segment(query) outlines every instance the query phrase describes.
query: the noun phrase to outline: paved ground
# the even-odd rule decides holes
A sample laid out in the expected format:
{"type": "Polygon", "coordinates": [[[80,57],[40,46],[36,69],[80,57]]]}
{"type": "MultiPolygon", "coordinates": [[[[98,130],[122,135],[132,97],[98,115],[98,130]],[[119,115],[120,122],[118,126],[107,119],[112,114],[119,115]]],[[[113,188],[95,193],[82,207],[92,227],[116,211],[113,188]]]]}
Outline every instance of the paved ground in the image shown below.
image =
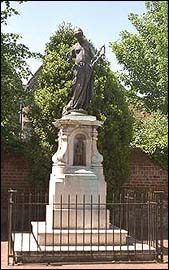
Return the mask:
{"type": "Polygon", "coordinates": [[[45,264],[22,264],[15,266],[8,266],[7,263],[7,242],[2,240],[1,245],[1,269],[50,269],[100,269],[168,269],[168,243],[167,239],[164,243],[165,252],[164,259],[164,263],[112,263],[84,263],[80,263],[74,264],[76,263],[68,264],[47,265],[45,264]]]}

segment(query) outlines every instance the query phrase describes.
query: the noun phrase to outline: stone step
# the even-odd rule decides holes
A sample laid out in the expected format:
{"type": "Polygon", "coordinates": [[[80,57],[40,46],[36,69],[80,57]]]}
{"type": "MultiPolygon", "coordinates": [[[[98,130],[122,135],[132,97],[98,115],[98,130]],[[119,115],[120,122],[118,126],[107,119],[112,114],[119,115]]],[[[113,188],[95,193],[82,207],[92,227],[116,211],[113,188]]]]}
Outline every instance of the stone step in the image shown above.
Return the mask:
{"type": "Polygon", "coordinates": [[[28,232],[27,233],[12,233],[13,247],[14,252],[15,256],[15,262],[37,262],[35,263],[42,262],[60,262],[71,261],[75,260],[76,261],[96,260],[116,260],[117,258],[121,260],[125,260],[130,257],[131,261],[136,259],[145,261],[146,260],[154,260],[156,257],[156,252],[155,248],[146,244],[141,244],[137,242],[132,245],[121,245],[116,246],[110,245],[104,246],[106,245],[89,245],[85,246],[79,245],[75,246],[40,246],[37,242],[35,238],[32,233],[28,232]]]}
{"type": "Polygon", "coordinates": [[[39,245],[46,246],[54,246],[52,245],[58,246],[71,245],[69,246],[80,245],[84,246],[91,245],[105,245],[103,246],[111,245],[109,246],[116,245],[126,245],[127,231],[122,229],[121,230],[116,228],[112,229],[69,229],[71,230],[63,229],[58,229],[50,230],[46,228],[45,227],[45,222],[31,222],[32,226],[32,231],[39,245]]]}
{"type": "Polygon", "coordinates": [[[14,243],[14,250],[15,252],[19,252],[38,251],[42,252],[43,251],[71,251],[122,251],[149,251],[154,252],[155,248],[149,245],[136,242],[132,245],[124,245],[120,246],[106,245],[108,246],[98,245],[78,246],[66,246],[68,245],[62,246],[48,246],[38,245],[38,244],[32,233],[26,232],[22,233],[12,233],[12,239],[14,243]]]}

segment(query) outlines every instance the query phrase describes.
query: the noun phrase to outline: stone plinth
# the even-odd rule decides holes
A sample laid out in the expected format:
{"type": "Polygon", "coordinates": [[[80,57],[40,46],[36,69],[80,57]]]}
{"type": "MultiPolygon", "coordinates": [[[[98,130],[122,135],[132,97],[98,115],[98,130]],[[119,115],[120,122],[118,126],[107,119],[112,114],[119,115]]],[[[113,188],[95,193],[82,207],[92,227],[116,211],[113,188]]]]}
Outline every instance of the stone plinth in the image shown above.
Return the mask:
{"type": "Polygon", "coordinates": [[[38,238],[38,242],[40,246],[53,246],[51,245],[60,246],[64,246],[68,245],[73,246],[87,246],[92,245],[90,246],[115,245],[126,245],[127,230],[113,229],[91,229],[68,229],[70,230],[64,229],[57,229],[50,231],[45,232],[45,222],[32,222],[33,232],[34,235],[37,240],[38,238]]]}
{"type": "Polygon", "coordinates": [[[50,230],[51,228],[56,229],[61,229],[59,228],[67,229],[65,228],[74,229],[86,229],[109,228],[109,210],[103,208],[93,207],[91,211],[91,207],[87,206],[83,207],[79,207],[75,210],[75,205],[68,209],[67,209],[65,205],[64,208],[60,209],[61,208],[54,208],[53,206],[49,205],[47,207],[47,230],[50,230]]]}
{"type": "Polygon", "coordinates": [[[85,228],[103,228],[109,226],[109,210],[105,211],[106,195],[106,184],[103,173],[103,168],[102,164],[103,158],[97,149],[97,128],[103,124],[101,121],[96,120],[96,116],[85,115],[76,113],[72,113],[55,121],[54,124],[59,130],[58,137],[58,149],[52,158],[53,163],[49,186],[49,204],[46,210],[46,220],[48,229],[54,229],[62,227],[65,228],[83,228],[85,225],[85,228]],[[75,206],[78,205],[78,214],[76,214],[75,206]],[[98,203],[102,204],[98,211],[98,203]],[[84,207],[85,209],[85,222],[83,218],[84,214],[84,207]],[[92,218],[91,215],[91,203],[93,208],[92,210],[92,218]]]}
{"type": "MultiPolygon", "coordinates": [[[[21,262],[22,263],[42,263],[57,262],[61,263],[68,262],[87,261],[92,261],[90,260],[99,261],[109,261],[107,260],[115,261],[117,260],[118,262],[122,260],[126,262],[130,257],[131,261],[135,261],[140,260],[144,262],[148,260],[152,261],[157,260],[157,253],[155,248],[147,244],[141,243],[139,241],[135,241],[129,245],[128,243],[125,245],[101,244],[97,240],[97,244],[81,245],[77,245],[75,240],[75,245],[68,245],[66,242],[66,245],[53,245],[53,243],[50,245],[46,245],[45,238],[40,240],[45,245],[39,245],[37,241],[38,237],[35,230],[35,235],[31,233],[16,233],[12,234],[12,238],[14,242],[13,248],[15,255],[15,262],[17,263],[21,262]]],[[[116,230],[114,235],[116,239],[116,230]]],[[[49,235],[48,241],[51,240],[49,235]]],[[[38,227],[41,227],[40,223],[38,227]]]]}

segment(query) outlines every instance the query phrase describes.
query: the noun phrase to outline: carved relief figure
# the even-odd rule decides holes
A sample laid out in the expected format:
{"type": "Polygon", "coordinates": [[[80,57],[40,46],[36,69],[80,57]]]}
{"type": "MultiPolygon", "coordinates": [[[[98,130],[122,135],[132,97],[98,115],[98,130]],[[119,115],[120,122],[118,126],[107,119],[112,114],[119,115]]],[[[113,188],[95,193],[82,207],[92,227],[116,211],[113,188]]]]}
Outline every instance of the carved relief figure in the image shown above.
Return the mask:
{"type": "Polygon", "coordinates": [[[76,137],[74,141],[74,156],[73,165],[78,166],[85,166],[86,164],[86,155],[85,142],[83,137],[76,137]]]}

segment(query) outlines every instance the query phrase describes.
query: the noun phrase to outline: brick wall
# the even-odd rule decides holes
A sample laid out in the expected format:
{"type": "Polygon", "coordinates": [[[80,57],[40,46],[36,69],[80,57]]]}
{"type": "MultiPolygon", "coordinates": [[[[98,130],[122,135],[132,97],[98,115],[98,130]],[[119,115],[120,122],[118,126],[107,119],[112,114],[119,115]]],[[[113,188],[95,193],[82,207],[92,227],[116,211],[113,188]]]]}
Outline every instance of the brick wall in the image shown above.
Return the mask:
{"type": "MultiPolygon", "coordinates": [[[[29,177],[29,171],[30,169],[28,160],[24,156],[18,155],[13,155],[2,150],[1,157],[1,206],[2,210],[1,211],[1,228],[2,236],[6,235],[7,223],[7,209],[8,189],[11,188],[16,189],[19,191],[23,191],[34,188],[30,186],[29,177]]],[[[164,191],[165,197],[165,205],[167,205],[168,195],[168,186],[167,182],[168,176],[168,172],[162,169],[158,166],[153,163],[152,161],[145,153],[138,149],[134,149],[131,156],[131,175],[129,181],[123,187],[124,189],[143,188],[147,190],[160,190],[164,191]]]]}
{"type": "MultiPolygon", "coordinates": [[[[143,152],[139,149],[133,149],[131,156],[131,175],[128,182],[122,187],[126,188],[132,187],[141,188],[146,188],[152,190],[161,190],[168,194],[168,171],[164,170],[160,167],[154,164],[152,160],[143,152]]],[[[30,169],[28,160],[23,156],[18,154],[14,155],[2,150],[1,155],[1,185],[2,199],[7,198],[6,193],[9,188],[20,190],[24,190],[31,189],[29,178],[29,173],[30,169]]],[[[3,202],[2,206],[5,204],[3,202]]]]}
{"type": "Polygon", "coordinates": [[[7,192],[10,188],[19,190],[20,191],[30,188],[29,179],[29,164],[28,160],[24,156],[17,154],[11,154],[5,151],[1,151],[1,186],[2,198],[1,196],[2,202],[1,201],[2,208],[5,204],[5,202],[7,198],[7,192]]]}
{"type": "MultiPolygon", "coordinates": [[[[164,191],[167,197],[168,191],[168,171],[164,170],[160,167],[154,164],[152,160],[143,152],[139,149],[133,149],[131,156],[131,175],[128,182],[122,188],[144,188],[152,190],[160,190],[164,191]]],[[[18,190],[25,190],[30,188],[29,177],[29,163],[27,159],[23,156],[19,155],[13,155],[5,151],[1,151],[1,188],[2,196],[1,207],[6,206],[7,194],[7,190],[11,187],[18,190]]]]}
{"type": "Polygon", "coordinates": [[[28,160],[24,157],[18,154],[14,155],[2,150],[1,153],[1,228],[2,238],[6,239],[7,233],[7,218],[8,210],[7,212],[8,200],[8,192],[9,188],[16,189],[19,191],[23,191],[30,188],[29,179],[29,164],[28,160]]]}
{"type": "Polygon", "coordinates": [[[130,192],[131,190],[148,191],[164,191],[163,198],[164,198],[163,203],[163,235],[164,239],[168,239],[168,171],[163,169],[159,166],[154,163],[144,152],[139,149],[133,149],[131,156],[131,174],[129,179],[128,182],[123,185],[123,189],[124,189],[130,192]]]}
{"type": "Polygon", "coordinates": [[[145,189],[155,191],[153,190],[160,191],[164,191],[166,197],[167,195],[168,197],[168,171],[163,169],[159,166],[154,163],[144,152],[139,149],[135,148],[137,149],[133,149],[131,156],[131,174],[129,180],[126,184],[123,185],[123,188],[135,188],[140,189],[144,188],[145,189]]]}

